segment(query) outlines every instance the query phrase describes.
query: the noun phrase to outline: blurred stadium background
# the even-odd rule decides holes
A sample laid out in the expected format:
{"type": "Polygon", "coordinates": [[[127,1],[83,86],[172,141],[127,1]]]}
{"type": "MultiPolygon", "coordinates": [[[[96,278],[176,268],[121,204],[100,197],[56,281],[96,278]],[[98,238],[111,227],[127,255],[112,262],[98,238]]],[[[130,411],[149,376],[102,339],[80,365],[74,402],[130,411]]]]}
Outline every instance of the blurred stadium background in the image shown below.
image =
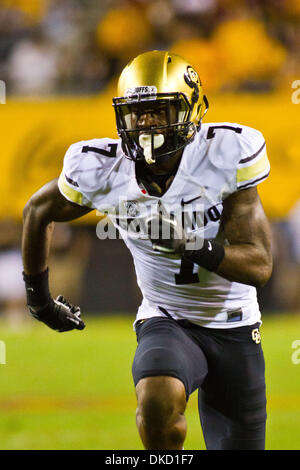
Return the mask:
{"type": "MultiPolygon", "coordinates": [[[[56,226],[50,265],[52,295],[63,294],[89,315],[85,332],[60,336],[31,321],[25,307],[20,246],[22,208],[33,192],[60,173],[64,154],[70,144],[79,140],[116,135],[111,99],[115,95],[117,76],[129,60],[140,52],[153,49],[168,49],[187,58],[199,71],[211,107],[205,120],[237,122],[258,128],[265,135],[272,170],[269,179],[258,188],[272,226],[274,265],[273,275],[267,286],[258,291],[264,323],[262,328],[267,365],[269,415],[267,445],[269,449],[299,449],[300,396],[299,369],[300,356],[293,347],[300,338],[300,144],[299,140],[300,80],[300,2],[295,0],[50,0],[0,0],[0,78],[6,85],[6,104],[0,105],[1,140],[0,273],[0,338],[6,345],[7,365],[0,365],[0,449],[82,448],[119,449],[141,448],[134,422],[135,399],[130,369],[135,347],[135,337],[131,326],[140,298],[130,255],[120,240],[102,241],[97,240],[95,226],[100,219],[95,213],[69,225],[60,224],[56,226]]],[[[196,410],[196,398],[192,397],[188,412],[189,431],[186,449],[204,448],[196,410]]]]}

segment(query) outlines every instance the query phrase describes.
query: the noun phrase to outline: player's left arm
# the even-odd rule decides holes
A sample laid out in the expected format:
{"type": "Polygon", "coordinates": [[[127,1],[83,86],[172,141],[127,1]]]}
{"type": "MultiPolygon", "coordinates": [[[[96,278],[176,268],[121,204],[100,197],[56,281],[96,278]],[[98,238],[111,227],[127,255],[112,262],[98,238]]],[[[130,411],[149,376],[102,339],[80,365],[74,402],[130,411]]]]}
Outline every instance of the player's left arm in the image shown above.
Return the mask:
{"type": "Polygon", "coordinates": [[[224,257],[215,272],[228,280],[261,287],[269,280],[272,270],[271,235],[270,227],[255,186],[231,194],[223,203],[223,210],[221,224],[225,237],[228,241],[230,245],[225,245],[225,250],[224,257]]]}
{"type": "Polygon", "coordinates": [[[156,221],[161,228],[163,234],[163,224],[169,225],[170,238],[159,237],[155,240],[150,238],[154,251],[159,252],[169,257],[182,257],[233,282],[238,282],[259,287],[263,286],[271,276],[272,269],[271,236],[270,227],[255,186],[233,193],[223,201],[223,210],[220,229],[223,239],[230,243],[221,243],[220,240],[204,239],[202,249],[185,249],[187,240],[190,244],[194,241],[183,232],[180,236],[176,232],[176,223],[162,214],[156,221]]]}

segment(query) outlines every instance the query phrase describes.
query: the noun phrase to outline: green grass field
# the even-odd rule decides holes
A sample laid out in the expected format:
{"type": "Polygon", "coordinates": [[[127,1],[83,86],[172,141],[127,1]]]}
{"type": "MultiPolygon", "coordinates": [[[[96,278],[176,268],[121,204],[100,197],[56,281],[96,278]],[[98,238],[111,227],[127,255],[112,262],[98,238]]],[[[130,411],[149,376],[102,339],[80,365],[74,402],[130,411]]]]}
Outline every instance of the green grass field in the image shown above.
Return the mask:
{"type": "MultiPolygon", "coordinates": [[[[58,334],[33,321],[25,331],[13,331],[0,323],[0,339],[6,344],[6,365],[0,365],[0,449],[91,449],[122,450],[143,449],[135,425],[135,412],[136,402],[131,373],[131,364],[136,345],[135,334],[132,329],[133,317],[116,317],[86,318],[87,328],[82,332],[58,334]]],[[[261,331],[266,363],[267,389],[268,400],[267,449],[300,449],[300,364],[292,363],[293,342],[300,339],[300,315],[265,315],[261,331]]],[[[197,397],[195,393],[190,398],[187,410],[188,433],[184,449],[205,449],[197,411],[197,397]]]]}

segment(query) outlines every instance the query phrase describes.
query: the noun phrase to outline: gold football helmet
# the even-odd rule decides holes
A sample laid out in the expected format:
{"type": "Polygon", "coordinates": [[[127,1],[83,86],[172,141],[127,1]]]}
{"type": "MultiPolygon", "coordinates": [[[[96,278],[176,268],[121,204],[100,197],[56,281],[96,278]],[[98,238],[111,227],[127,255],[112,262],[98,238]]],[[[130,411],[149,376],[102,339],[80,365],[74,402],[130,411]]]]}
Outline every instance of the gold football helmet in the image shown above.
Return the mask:
{"type": "Polygon", "coordinates": [[[191,142],[201,125],[201,121],[208,108],[208,102],[203,92],[200,79],[194,68],[180,56],[164,51],[151,51],[139,55],[128,64],[121,73],[118,84],[118,97],[113,98],[118,133],[122,140],[124,150],[127,157],[134,160],[145,159],[148,164],[165,161],[191,142]],[[138,114],[139,110],[148,109],[154,110],[164,108],[167,119],[167,125],[151,126],[141,129],[135,125],[132,116],[138,114]]]}

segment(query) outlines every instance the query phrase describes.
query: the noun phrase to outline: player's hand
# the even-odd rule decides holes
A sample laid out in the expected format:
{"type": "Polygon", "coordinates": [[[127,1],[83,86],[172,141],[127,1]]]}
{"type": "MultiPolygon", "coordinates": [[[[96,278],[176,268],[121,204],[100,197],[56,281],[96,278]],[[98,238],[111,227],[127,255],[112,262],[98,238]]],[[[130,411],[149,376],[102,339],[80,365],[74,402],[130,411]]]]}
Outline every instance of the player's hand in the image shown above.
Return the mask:
{"type": "Polygon", "coordinates": [[[84,323],[80,317],[81,312],[79,307],[69,304],[66,299],[62,296],[58,296],[56,300],[52,299],[50,301],[45,307],[41,308],[37,308],[29,306],[29,310],[33,317],[42,322],[46,324],[50,328],[59,332],[64,332],[69,331],[75,329],[82,330],[86,327],[84,323]]]}
{"type": "Polygon", "coordinates": [[[186,243],[186,236],[184,230],[178,224],[176,220],[159,212],[160,215],[154,216],[147,221],[147,226],[148,234],[152,244],[154,251],[164,254],[168,257],[178,259],[183,255],[186,243]]]}

